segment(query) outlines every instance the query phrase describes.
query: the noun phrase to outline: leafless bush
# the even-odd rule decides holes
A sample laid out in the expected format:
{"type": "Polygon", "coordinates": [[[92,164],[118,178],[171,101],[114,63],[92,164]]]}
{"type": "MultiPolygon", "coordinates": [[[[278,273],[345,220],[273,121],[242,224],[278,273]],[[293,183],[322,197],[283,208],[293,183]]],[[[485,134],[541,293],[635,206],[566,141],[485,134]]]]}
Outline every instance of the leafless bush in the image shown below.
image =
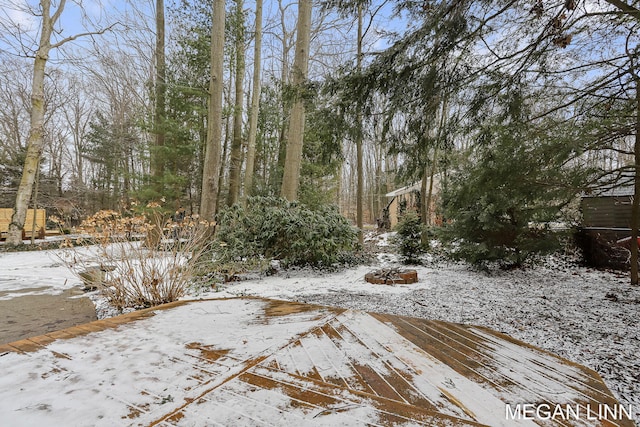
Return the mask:
{"type": "Polygon", "coordinates": [[[95,287],[107,298],[111,305],[120,310],[131,307],[136,308],[153,306],[177,300],[184,295],[193,276],[208,249],[212,228],[211,224],[194,216],[182,218],[178,221],[168,220],[164,223],[161,230],[144,216],[124,217],[114,211],[101,211],[83,221],[82,229],[87,237],[74,246],[67,242],[62,245],[69,248],[61,253],[61,258],[74,274],[85,282],[85,286],[95,287]],[[150,233],[161,236],[157,245],[150,247],[143,242],[150,233]]]}

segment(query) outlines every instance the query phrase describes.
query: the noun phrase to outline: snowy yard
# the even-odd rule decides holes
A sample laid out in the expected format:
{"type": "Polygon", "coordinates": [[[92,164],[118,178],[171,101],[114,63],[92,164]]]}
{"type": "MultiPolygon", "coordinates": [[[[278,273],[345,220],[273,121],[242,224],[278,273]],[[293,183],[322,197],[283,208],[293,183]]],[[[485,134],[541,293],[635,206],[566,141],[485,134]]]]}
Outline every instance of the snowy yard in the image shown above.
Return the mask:
{"type": "Polygon", "coordinates": [[[364,281],[364,275],[373,268],[394,265],[394,256],[383,255],[378,266],[361,267],[337,273],[311,276],[308,271],[290,272],[277,276],[237,283],[227,287],[221,292],[205,296],[252,295],[395,314],[486,326],[557,354],[596,370],[623,404],[632,404],[637,423],[640,418],[640,287],[629,287],[627,277],[618,273],[593,270],[550,259],[547,265],[525,270],[501,271],[490,274],[474,271],[462,264],[436,262],[424,267],[417,267],[419,283],[411,285],[370,285],[364,281]]]}
{"type": "MultiPolygon", "coordinates": [[[[475,271],[466,265],[433,259],[428,260],[424,266],[417,267],[419,283],[411,285],[372,285],[364,282],[364,275],[374,269],[397,265],[395,255],[381,253],[374,265],[357,267],[334,273],[320,273],[309,270],[282,271],[273,276],[255,277],[223,286],[214,292],[194,292],[186,298],[219,298],[247,295],[304,302],[487,326],[596,370],[623,405],[632,405],[636,422],[640,419],[640,287],[629,287],[627,277],[619,273],[593,270],[559,258],[550,257],[535,267],[522,270],[482,272],[475,271]]],[[[0,254],[0,296],[4,299],[17,297],[26,293],[59,293],[66,288],[79,285],[79,281],[60,264],[53,250],[36,252],[0,254]]],[[[110,312],[96,295],[92,295],[100,316],[108,316],[110,312]]]]}

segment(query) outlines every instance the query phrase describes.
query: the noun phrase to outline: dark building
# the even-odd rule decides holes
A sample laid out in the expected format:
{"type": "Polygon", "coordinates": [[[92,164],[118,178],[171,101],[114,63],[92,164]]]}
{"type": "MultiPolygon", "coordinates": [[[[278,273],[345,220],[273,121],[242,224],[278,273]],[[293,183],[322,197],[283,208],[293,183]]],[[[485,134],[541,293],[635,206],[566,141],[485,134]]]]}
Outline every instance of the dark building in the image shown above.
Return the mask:
{"type": "Polygon", "coordinates": [[[583,226],[577,237],[577,242],[582,249],[585,260],[590,266],[605,268],[612,268],[624,270],[629,268],[630,253],[631,215],[634,190],[632,181],[633,177],[627,177],[623,184],[591,194],[584,194],[581,199],[581,209],[583,217],[583,226]]]}
{"type": "Polygon", "coordinates": [[[633,199],[634,189],[632,185],[625,185],[604,191],[600,193],[591,195],[583,195],[581,201],[581,208],[583,216],[583,224],[584,230],[589,232],[589,234],[597,233],[609,240],[617,241],[629,236],[631,231],[631,207],[633,199]]]}

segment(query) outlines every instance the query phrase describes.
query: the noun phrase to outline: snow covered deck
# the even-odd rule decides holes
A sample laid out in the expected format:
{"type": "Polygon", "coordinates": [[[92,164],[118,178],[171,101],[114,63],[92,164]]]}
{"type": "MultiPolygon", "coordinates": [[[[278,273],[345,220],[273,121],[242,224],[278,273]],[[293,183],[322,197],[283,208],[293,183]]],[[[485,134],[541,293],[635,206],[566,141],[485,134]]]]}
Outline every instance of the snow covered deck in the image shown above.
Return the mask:
{"type": "Polygon", "coordinates": [[[236,298],[173,303],[0,346],[0,414],[14,426],[129,425],[159,426],[354,425],[505,426],[518,425],[633,426],[596,372],[485,328],[443,322],[255,298],[236,298]]]}

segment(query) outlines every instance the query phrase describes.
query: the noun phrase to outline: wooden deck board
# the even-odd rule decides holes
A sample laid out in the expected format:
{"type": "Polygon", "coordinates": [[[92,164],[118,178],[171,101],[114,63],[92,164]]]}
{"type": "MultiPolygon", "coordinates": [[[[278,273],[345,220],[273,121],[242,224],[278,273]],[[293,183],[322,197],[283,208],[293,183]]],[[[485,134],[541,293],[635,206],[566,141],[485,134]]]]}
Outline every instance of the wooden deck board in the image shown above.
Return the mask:
{"type": "Polygon", "coordinates": [[[592,405],[617,403],[596,372],[485,328],[414,318],[377,314],[255,298],[179,302],[0,346],[0,368],[6,374],[0,378],[0,412],[15,414],[16,425],[67,425],[81,417],[88,425],[141,425],[156,426],[209,425],[349,425],[508,426],[512,425],[593,426],[634,426],[632,420],[505,419],[506,404],[592,405]]]}

